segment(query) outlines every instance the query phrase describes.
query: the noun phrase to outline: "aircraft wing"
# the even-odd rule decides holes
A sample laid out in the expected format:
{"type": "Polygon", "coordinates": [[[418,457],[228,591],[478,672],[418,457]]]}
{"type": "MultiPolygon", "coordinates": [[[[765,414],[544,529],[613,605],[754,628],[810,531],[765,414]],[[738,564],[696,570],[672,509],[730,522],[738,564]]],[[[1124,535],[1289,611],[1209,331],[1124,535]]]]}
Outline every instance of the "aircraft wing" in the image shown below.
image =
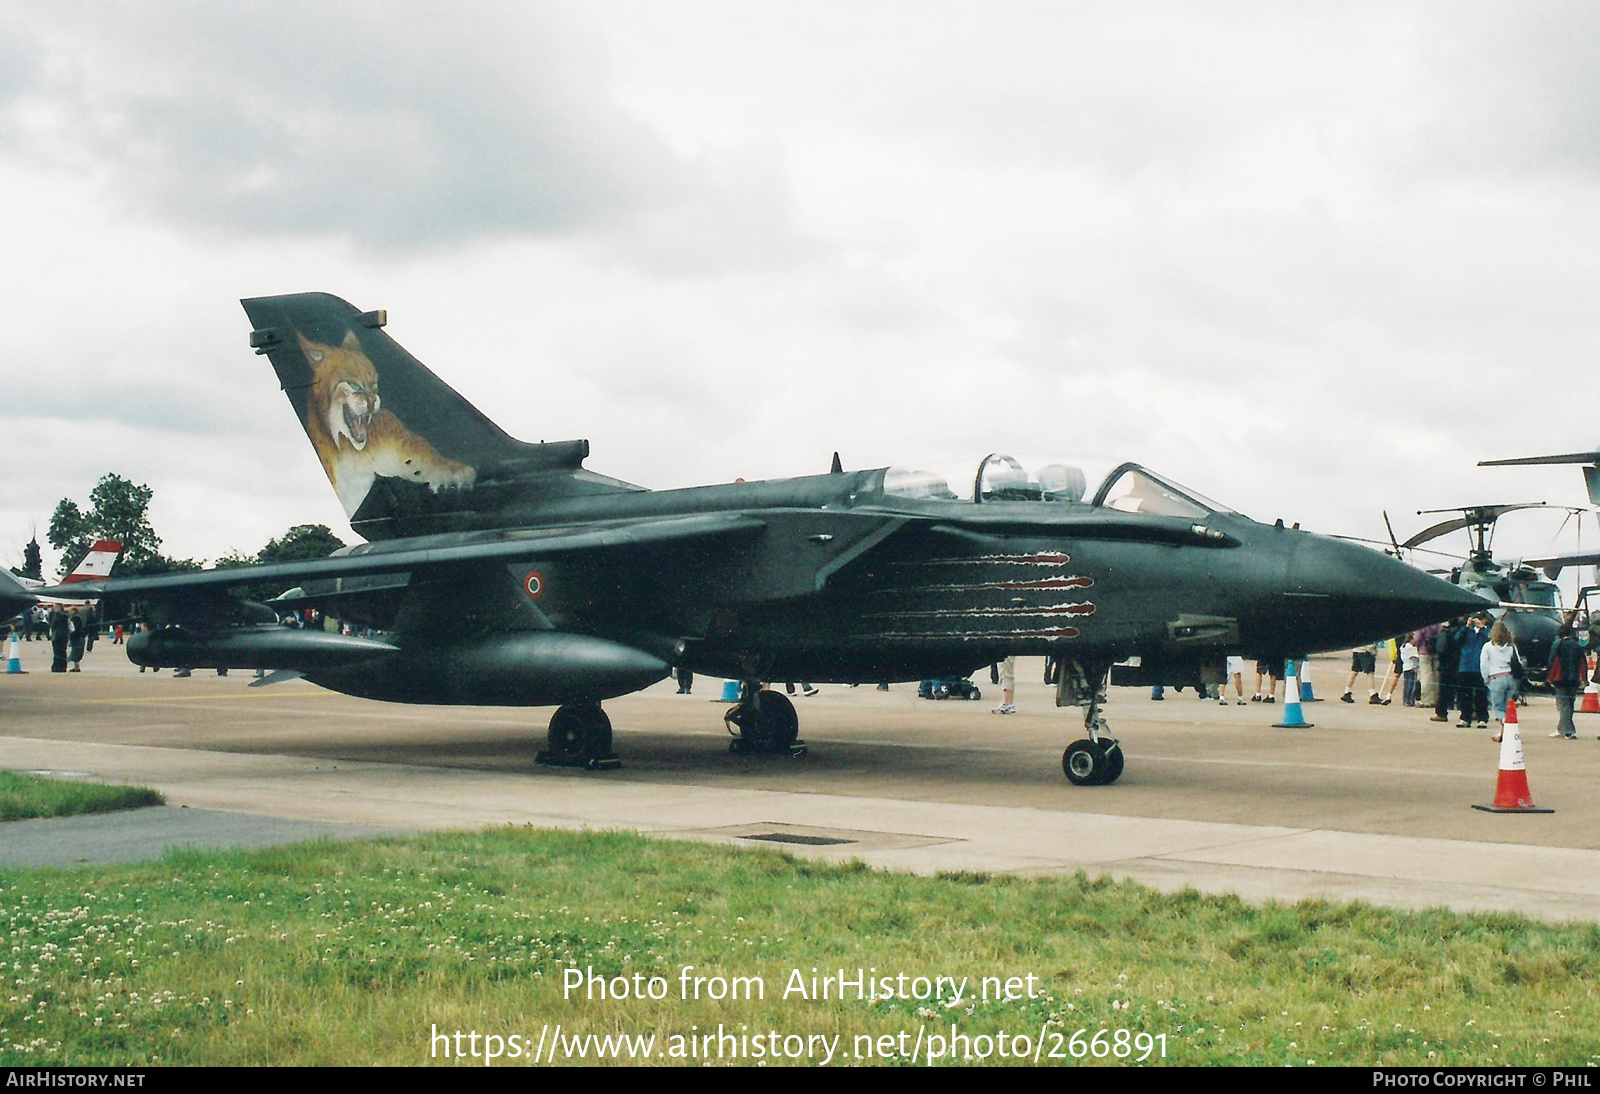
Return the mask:
{"type": "Polygon", "coordinates": [[[404,573],[469,564],[517,561],[564,554],[594,552],[754,536],[766,527],[762,521],[739,514],[707,514],[597,526],[523,531],[485,541],[448,546],[388,548],[387,544],[365,545],[345,554],[320,559],[136,577],[81,581],[40,590],[41,594],[70,599],[98,599],[108,595],[163,596],[225,590],[234,586],[404,573]]]}

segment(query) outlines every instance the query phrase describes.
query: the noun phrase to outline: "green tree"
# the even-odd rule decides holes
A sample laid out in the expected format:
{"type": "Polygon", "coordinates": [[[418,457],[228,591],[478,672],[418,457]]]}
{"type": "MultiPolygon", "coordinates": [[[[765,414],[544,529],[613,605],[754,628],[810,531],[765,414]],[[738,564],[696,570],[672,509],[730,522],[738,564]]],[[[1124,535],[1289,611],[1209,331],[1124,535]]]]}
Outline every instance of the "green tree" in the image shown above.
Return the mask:
{"type": "Polygon", "coordinates": [[[258,562],[265,563],[295,561],[322,558],[345,545],[325,524],[293,526],[282,536],[272,540],[259,551],[258,562]]]}
{"type": "Polygon", "coordinates": [[[47,532],[48,541],[62,554],[61,576],[66,576],[88,552],[94,538],[89,521],[72,499],[61,499],[52,515],[47,532]]]}
{"type": "Polygon", "coordinates": [[[256,555],[248,555],[234,550],[216,559],[213,565],[215,569],[223,569],[254,565],[260,561],[256,555]]]}
{"type": "Polygon", "coordinates": [[[123,562],[136,568],[159,557],[160,539],[156,535],[148,520],[148,509],[154,492],[148,485],[136,484],[115,474],[104,475],[90,493],[91,510],[88,515],[98,535],[123,543],[123,562]]]}
{"type": "MultiPolygon", "coordinates": [[[[272,539],[252,558],[235,552],[218,559],[216,564],[219,568],[228,566],[279,563],[323,558],[345,545],[326,525],[295,525],[279,537],[272,539]]],[[[258,601],[266,601],[278,596],[291,587],[290,583],[280,582],[254,585],[238,591],[245,598],[258,601]]]]}
{"type": "Polygon", "coordinates": [[[62,555],[61,576],[65,576],[81,562],[96,539],[114,540],[124,545],[117,574],[127,576],[198,570],[202,565],[195,560],[170,558],[160,553],[160,540],[149,523],[148,510],[154,491],[147,485],[134,483],[112,472],[102,477],[90,493],[91,508],[85,514],[73,499],[61,499],[51,519],[46,537],[62,555]]]}
{"type": "Polygon", "coordinates": [[[24,560],[21,575],[36,580],[42,580],[42,552],[35,533],[25,547],[24,560]]]}

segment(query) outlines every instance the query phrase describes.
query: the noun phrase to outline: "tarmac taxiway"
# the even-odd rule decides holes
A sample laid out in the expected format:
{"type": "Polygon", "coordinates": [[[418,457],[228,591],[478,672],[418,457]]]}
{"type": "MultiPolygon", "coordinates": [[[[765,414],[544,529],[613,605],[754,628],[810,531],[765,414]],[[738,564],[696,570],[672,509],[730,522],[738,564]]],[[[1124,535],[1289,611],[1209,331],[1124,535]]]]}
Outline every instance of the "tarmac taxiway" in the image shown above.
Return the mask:
{"type": "MultiPolygon", "coordinates": [[[[537,767],[549,710],[394,706],[343,697],[297,681],[250,689],[250,675],[141,673],[103,644],[76,675],[42,673],[47,646],[23,644],[27,674],[0,678],[0,767],[155,786],[186,817],[171,821],[128,814],[0,826],[0,865],[122,860],[172,844],[251,845],[301,838],[513,824],[635,830],[927,872],[966,870],[1109,874],[1162,888],[1236,892],[1247,900],[1358,899],[1391,906],[1513,911],[1553,920],[1600,920],[1600,717],[1579,715],[1580,741],[1550,740],[1554,703],[1538,698],[1522,714],[1530,787],[1551,815],[1492,815],[1468,808],[1493,798],[1498,750],[1485,732],[1429,722],[1427,710],[1322,702],[1304,707],[1313,729],[1272,729],[1284,707],[1200,701],[1188,690],[1155,704],[1144,689],[1113,689],[1106,713],[1127,754],[1126,774],[1112,787],[1073,788],[1061,775],[1060,752],[1082,724],[1074,711],[1055,709],[1035,659],[1019,663],[1018,715],[992,716],[997,694],[978,702],[918,700],[913,684],[887,691],[824,685],[816,698],[795,697],[809,754],[798,758],[730,754],[715,680],[699,680],[693,696],[676,696],[671,681],[607,704],[623,769],[597,773],[537,767]],[[114,832],[115,853],[96,850],[114,832]]],[[[1324,698],[1336,698],[1343,673],[1337,660],[1321,660],[1313,673],[1324,698]]]]}

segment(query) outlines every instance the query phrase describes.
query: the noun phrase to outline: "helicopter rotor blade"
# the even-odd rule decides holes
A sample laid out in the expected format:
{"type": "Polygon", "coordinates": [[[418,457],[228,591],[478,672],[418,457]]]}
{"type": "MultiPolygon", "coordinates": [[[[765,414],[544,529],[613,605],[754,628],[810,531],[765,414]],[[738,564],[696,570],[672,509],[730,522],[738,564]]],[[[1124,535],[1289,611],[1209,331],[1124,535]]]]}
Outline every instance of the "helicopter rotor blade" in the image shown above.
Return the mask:
{"type": "Polygon", "coordinates": [[[1401,550],[1391,522],[1385,508],[1382,513],[1385,525],[1388,532],[1389,538],[1397,558],[1401,556],[1401,550]]]}
{"type": "Polygon", "coordinates": [[[1501,517],[1507,513],[1523,509],[1552,507],[1544,502],[1459,507],[1417,511],[1418,515],[1457,513],[1462,515],[1438,523],[1417,533],[1400,545],[1404,547],[1414,547],[1455,531],[1471,528],[1490,527],[1501,517]]]}

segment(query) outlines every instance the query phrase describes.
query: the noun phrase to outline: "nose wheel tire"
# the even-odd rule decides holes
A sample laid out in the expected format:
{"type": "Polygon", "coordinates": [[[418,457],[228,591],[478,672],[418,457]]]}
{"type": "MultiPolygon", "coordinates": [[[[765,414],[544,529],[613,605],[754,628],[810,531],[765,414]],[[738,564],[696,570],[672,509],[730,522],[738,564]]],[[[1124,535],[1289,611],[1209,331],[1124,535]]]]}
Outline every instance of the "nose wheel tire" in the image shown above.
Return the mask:
{"type": "Polygon", "coordinates": [[[1110,784],[1119,778],[1124,768],[1124,755],[1118,742],[1107,739],[1097,743],[1084,738],[1073,743],[1064,751],[1062,763],[1064,774],[1075,785],[1081,786],[1110,784]]]}

